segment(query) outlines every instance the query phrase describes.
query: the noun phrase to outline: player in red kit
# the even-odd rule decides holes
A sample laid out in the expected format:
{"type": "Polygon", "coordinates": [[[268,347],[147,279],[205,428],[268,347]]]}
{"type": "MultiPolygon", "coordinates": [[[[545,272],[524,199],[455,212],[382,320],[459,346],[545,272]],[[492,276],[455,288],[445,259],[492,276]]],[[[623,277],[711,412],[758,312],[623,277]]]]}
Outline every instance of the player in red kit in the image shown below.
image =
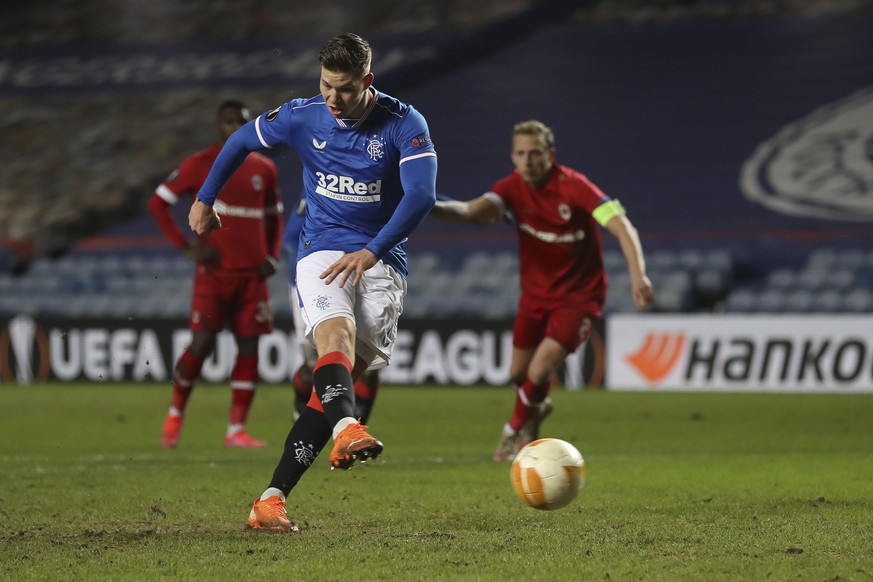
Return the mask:
{"type": "Polygon", "coordinates": [[[215,205],[215,211],[221,216],[223,228],[201,236],[193,242],[187,241],[177,225],[170,208],[183,196],[198,193],[223,144],[232,133],[251,119],[248,109],[239,101],[225,101],[218,109],[217,125],[221,142],[188,157],[157,189],[150,201],[149,208],[169,241],[196,262],[190,323],[192,340],[175,365],[172,402],[161,433],[161,446],[171,449],[177,445],[189,397],[205,360],[215,348],[217,334],[226,326],[234,333],[238,351],[231,377],[232,399],[224,447],[261,448],[267,444],[251,437],[245,428],[257,381],[259,336],[273,331],[273,318],[267,279],[276,271],[282,238],[282,206],[278,191],[278,175],[275,163],[258,153],[251,153],[222,190],[222,200],[215,205]]]}
{"type": "Polygon", "coordinates": [[[532,120],[517,124],[513,129],[511,158],[516,170],[495,184],[490,192],[467,202],[439,200],[430,214],[450,221],[486,224],[500,221],[508,210],[512,215],[518,231],[521,295],[513,331],[513,350],[509,373],[517,393],[513,415],[504,427],[499,444],[493,455],[494,460],[511,460],[520,448],[539,437],[540,425],[553,408],[548,396],[550,380],[568,354],[573,353],[588,337],[594,320],[599,317],[606,297],[607,285],[598,224],[617,237],[629,268],[632,298],[640,309],[648,309],[655,299],[652,285],[646,274],[644,256],[637,232],[617,200],[610,199],[582,174],[570,168],[556,163],[553,131],[540,122],[532,120]]]}

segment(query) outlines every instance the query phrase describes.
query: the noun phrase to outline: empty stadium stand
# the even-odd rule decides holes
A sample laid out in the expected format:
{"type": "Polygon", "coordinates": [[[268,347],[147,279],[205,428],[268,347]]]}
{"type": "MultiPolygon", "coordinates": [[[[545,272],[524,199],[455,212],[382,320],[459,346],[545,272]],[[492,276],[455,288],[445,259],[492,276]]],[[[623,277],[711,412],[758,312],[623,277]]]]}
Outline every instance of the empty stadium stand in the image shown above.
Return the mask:
{"type": "MultiPolygon", "coordinates": [[[[812,0],[784,3],[747,0],[562,2],[551,1],[371,3],[369,11],[334,1],[308,7],[304,18],[277,0],[215,5],[202,0],[161,1],[90,12],[108,16],[100,22],[85,22],[76,2],[62,7],[40,0],[31,3],[11,2],[0,8],[4,73],[0,78],[0,157],[0,312],[94,317],[187,317],[193,266],[170,249],[144,208],[147,197],[180,159],[212,140],[211,114],[217,98],[244,97],[259,111],[316,89],[309,68],[290,63],[340,25],[367,34],[381,58],[390,54],[392,66],[377,72],[377,86],[405,98],[427,116],[440,157],[439,189],[462,200],[480,194],[512,169],[507,151],[512,123],[537,117],[556,128],[559,162],[575,167],[625,204],[641,235],[657,294],[656,312],[873,312],[873,211],[870,157],[842,161],[840,153],[871,141],[873,102],[873,40],[871,3],[812,0]],[[130,69],[131,63],[184,63],[212,54],[195,76],[168,77],[173,66],[130,69]],[[783,209],[781,194],[825,201],[821,206],[783,209]],[[775,180],[797,176],[800,191],[780,191],[775,180]],[[188,19],[187,26],[155,26],[167,14],[188,19]],[[851,201],[853,211],[834,216],[830,201],[851,201]],[[804,167],[768,167],[783,154],[785,163],[805,159],[804,167]],[[827,141],[835,135],[855,136],[852,146],[827,141]],[[238,73],[226,72],[242,62],[259,64],[238,73]],[[844,119],[855,119],[854,131],[840,133],[844,119]]],[[[514,233],[504,226],[482,229],[427,220],[408,242],[411,271],[405,314],[416,317],[469,316],[498,319],[513,313],[518,294],[514,233]]],[[[610,288],[606,313],[632,311],[624,261],[608,234],[604,236],[610,288]]],[[[299,170],[292,152],[273,152],[281,168],[285,195],[299,190],[299,170]]],[[[286,284],[280,273],[271,282],[278,315],[287,316],[286,284]]],[[[102,0],[85,0],[81,5],[106,9],[102,0]]]]}

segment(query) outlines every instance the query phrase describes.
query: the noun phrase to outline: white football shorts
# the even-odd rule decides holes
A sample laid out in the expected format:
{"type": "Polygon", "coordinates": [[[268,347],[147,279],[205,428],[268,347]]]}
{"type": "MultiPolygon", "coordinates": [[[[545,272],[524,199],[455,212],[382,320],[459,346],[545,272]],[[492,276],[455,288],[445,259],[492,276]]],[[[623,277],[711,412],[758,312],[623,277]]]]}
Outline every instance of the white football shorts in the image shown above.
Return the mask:
{"type": "Polygon", "coordinates": [[[312,368],[317,360],[317,354],[314,344],[307,339],[305,332],[306,325],[303,319],[302,310],[299,297],[296,286],[289,284],[289,299],[292,316],[295,335],[298,343],[301,349],[303,359],[308,366],[312,368]]]}
{"type": "Polygon", "coordinates": [[[368,369],[379,369],[388,365],[397,335],[397,326],[407,288],[406,280],[391,267],[380,261],[365,272],[358,286],[351,285],[350,280],[340,289],[338,278],[328,285],[319,277],[323,272],[346,253],[339,251],[317,251],[299,260],[297,264],[297,290],[300,297],[306,338],[312,343],[319,324],[328,319],[341,316],[354,321],[356,329],[356,355],[369,363],[368,369]]]}

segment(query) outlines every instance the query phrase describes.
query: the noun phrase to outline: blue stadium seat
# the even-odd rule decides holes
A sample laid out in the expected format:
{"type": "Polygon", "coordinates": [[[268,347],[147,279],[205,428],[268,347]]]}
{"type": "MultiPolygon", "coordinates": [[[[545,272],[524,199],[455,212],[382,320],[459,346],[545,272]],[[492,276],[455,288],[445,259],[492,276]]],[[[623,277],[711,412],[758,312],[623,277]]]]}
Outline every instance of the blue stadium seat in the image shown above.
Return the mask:
{"type": "Polygon", "coordinates": [[[785,295],[785,305],[783,311],[791,313],[804,313],[809,312],[812,308],[815,296],[813,292],[807,289],[799,289],[792,291],[788,291],[785,295]]]}
{"type": "Polygon", "coordinates": [[[866,288],[856,288],[847,292],[843,297],[844,307],[845,311],[856,313],[864,313],[873,312],[873,291],[866,288]]]}
{"type": "Polygon", "coordinates": [[[831,248],[822,248],[811,252],[807,259],[805,267],[808,269],[823,270],[829,270],[835,267],[837,263],[837,252],[831,248]]]}
{"type": "Polygon", "coordinates": [[[754,307],[757,301],[757,295],[755,291],[747,288],[742,288],[731,291],[728,295],[725,304],[725,311],[735,313],[748,313],[754,311],[754,307]]]}
{"type": "Polygon", "coordinates": [[[764,289],[757,297],[753,308],[755,312],[762,313],[777,313],[784,312],[786,305],[786,295],[782,290],[776,289],[764,289]]]}
{"type": "Polygon", "coordinates": [[[844,307],[842,294],[838,291],[831,289],[826,289],[815,294],[812,306],[813,311],[821,313],[834,313],[843,311],[844,307]]]}
{"type": "Polygon", "coordinates": [[[765,285],[769,288],[788,289],[792,289],[798,284],[799,274],[793,269],[787,268],[783,268],[772,271],[766,276],[765,285]]]}

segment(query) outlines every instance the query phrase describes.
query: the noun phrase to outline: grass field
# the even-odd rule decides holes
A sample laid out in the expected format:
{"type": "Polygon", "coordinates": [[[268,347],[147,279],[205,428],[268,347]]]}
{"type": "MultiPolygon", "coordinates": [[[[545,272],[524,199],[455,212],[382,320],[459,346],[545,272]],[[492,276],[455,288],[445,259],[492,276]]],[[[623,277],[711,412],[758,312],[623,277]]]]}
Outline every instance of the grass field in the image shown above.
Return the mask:
{"type": "Polygon", "coordinates": [[[158,435],[170,394],[169,386],[61,385],[0,388],[0,578],[10,580],[245,580],[249,579],[324,580],[873,580],[873,395],[673,394],[556,391],[556,408],[543,433],[573,442],[585,456],[589,481],[577,500],[561,511],[543,512],[524,507],[510,490],[508,465],[491,462],[490,454],[512,402],[506,388],[383,388],[369,426],[387,447],[380,460],[347,472],[329,471],[323,454],[289,498],[289,511],[302,532],[280,535],[248,531],[243,525],[252,500],[267,485],[290,423],[291,391],[275,385],[261,388],[250,418],[250,433],[271,442],[266,450],[226,450],[221,446],[230,394],[227,386],[202,386],[194,393],[179,448],[168,452],[158,447],[158,435]]]}

